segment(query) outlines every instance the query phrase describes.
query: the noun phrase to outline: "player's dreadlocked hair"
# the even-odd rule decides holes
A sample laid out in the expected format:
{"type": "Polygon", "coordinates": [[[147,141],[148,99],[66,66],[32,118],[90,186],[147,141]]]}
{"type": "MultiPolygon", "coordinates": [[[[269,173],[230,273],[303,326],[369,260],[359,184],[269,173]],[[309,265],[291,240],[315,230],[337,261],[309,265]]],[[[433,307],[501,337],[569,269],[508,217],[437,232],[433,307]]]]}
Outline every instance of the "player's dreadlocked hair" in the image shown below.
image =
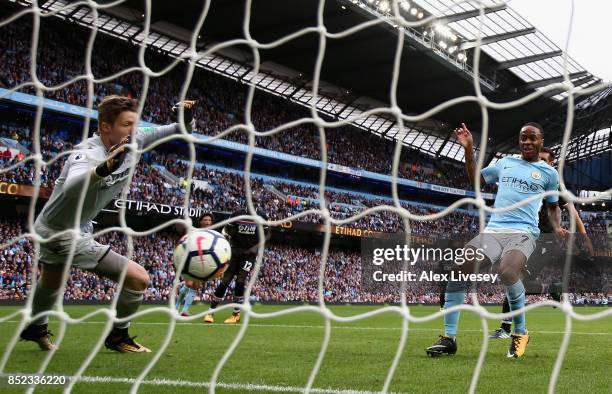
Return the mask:
{"type": "Polygon", "coordinates": [[[106,123],[113,124],[117,118],[121,113],[126,111],[137,112],[138,110],[138,100],[122,96],[114,95],[106,96],[98,106],[98,123],[104,122],[106,123]]]}

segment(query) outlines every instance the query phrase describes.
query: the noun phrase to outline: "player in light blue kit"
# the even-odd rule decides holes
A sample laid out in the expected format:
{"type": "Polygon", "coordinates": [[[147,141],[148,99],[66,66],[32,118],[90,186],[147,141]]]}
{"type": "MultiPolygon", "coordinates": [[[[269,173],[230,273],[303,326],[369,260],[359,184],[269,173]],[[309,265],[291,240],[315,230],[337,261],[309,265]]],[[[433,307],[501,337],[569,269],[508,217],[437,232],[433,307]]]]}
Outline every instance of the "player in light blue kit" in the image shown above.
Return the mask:
{"type": "MultiPolygon", "coordinates": [[[[512,312],[525,307],[525,291],[521,278],[524,267],[535,246],[539,233],[538,223],[539,217],[538,212],[542,203],[542,199],[537,199],[511,210],[492,214],[484,231],[466,244],[466,249],[482,249],[484,256],[482,260],[472,259],[458,268],[464,273],[472,273],[478,270],[499,262],[498,271],[505,288],[512,312]]],[[[508,156],[481,170],[481,183],[498,184],[494,208],[505,208],[548,191],[557,191],[559,183],[557,171],[538,157],[543,144],[543,127],[536,123],[527,123],[521,128],[519,136],[520,158],[508,156]]],[[[456,353],[457,349],[456,339],[459,311],[445,314],[445,332],[436,343],[426,349],[427,354],[431,356],[456,353]]],[[[512,358],[521,357],[525,352],[529,337],[525,322],[525,312],[513,317],[515,328],[507,357],[512,358]]],[[[465,149],[466,167],[472,186],[476,177],[473,138],[466,126],[462,123],[462,127],[455,130],[456,139],[465,149]]],[[[444,309],[463,304],[468,284],[466,282],[449,282],[446,289],[444,309]]],[[[548,213],[557,236],[565,237],[566,231],[559,226],[560,221],[557,194],[544,197],[548,203],[548,213]]]]}

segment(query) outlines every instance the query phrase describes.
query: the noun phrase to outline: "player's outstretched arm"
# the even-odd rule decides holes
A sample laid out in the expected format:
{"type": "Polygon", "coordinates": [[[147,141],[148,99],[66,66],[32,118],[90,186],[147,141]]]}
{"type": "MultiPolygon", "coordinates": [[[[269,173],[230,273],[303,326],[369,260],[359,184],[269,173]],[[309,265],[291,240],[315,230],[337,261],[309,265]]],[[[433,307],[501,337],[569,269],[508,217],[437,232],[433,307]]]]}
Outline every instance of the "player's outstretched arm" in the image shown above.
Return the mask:
{"type": "MultiPolygon", "coordinates": [[[[464,123],[462,123],[462,127],[454,129],[454,133],[458,143],[464,147],[465,153],[465,158],[466,168],[471,185],[474,186],[476,177],[476,168],[472,134],[464,123]]],[[[486,183],[485,179],[481,175],[481,185],[486,183]]]]}
{"type": "Polygon", "coordinates": [[[151,144],[166,136],[181,133],[180,125],[178,124],[180,107],[182,107],[184,112],[184,125],[187,132],[191,133],[195,127],[194,110],[196,103],[194,100],[186,100],[182,102],[176,103],[172,108],[171,118],[175,123],[168,125],[157,127],[149,127],[139,129],[136,134],[136,140],[139,148],[141,149],[145,148],[151,144]]]}

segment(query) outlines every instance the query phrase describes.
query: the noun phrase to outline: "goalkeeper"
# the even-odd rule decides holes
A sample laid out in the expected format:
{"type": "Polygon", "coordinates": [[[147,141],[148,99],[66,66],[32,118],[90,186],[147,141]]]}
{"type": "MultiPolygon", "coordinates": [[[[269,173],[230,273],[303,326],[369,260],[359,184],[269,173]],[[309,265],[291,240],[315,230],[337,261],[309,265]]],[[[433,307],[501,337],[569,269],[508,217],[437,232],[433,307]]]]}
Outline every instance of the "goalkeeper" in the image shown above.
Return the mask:
{"type": "MultiPolygon", "coordinates": [[[[223,233],[230,243],[232,250],[232,256],[228,267],[214,293],[213,300],[210,307],[213,312],[205,315],[203,319],[204,323],[214,323],[214,310],[224,298],[227,289],[232,280],[236,278],[234,290],[234,303],[242,303],[244,299],[245,283],[250,271],[253,266],[256,255],[261,243],[257,231],[257,225],[254,221],[248,220],[239,220],[228,224],[223,228],[223,233]]],[[[236,307],[233,311],[232,315],[223,322],[234,325],[240,321],[240,308],[236,307]]],[[[231,217],[236,217],[249,214],[248,209],[241,209],[232,213],[231,217]]],[[[271,234],[268,226],[264,226],[265,238],[264,242],[270,239],[271,234]]],[[[266,220],[267,216],[262,212],[257,209],[256,214],[266,220]]]]}
{"type": "MultiPolygon", "coordinates": [[[[95,135],[78,144],[64,165],[50,198],[37,218],[34,227],[37,234],[45,239],[40,246],[40,277],[33,295],[32,312],[34,319],[20,334],[22,340],[36,342],[43,351],[56,348],[50,338],[51,334],[48,329],[48,315],[40,315],[51,310],[59,299],[65,265],[70,262],[71,266],[92,272],[117,282],[122,272],[126,271],[125,281],[118,295],[115,317],[122,322],[115,322],[112,330],[105,340],[106,348],[119,352],[151,352],[148,348],[137,343],[128,334],[129,320],[124,320],[137,312],[150,281],[148,273],[142,266],[115,252],[107,245],[101,245],[92,238],[93,227],[90,221],[121,192],[128,180],[129,170],[139,158],[130,142],[133,133],[136,145],[140,150],[165,136],[182,133],[179,124],[175,123],[161,127],[136,129],[138,122],[138,100],[113,95],[106,97],[98,106],[98,129],[95,135]],[[66,230],[77,230],[71,233],[56,234],[66,230]]],[[[172,108],[175,117],[181,105],[184,109],[185,129],[190,133],[194,125],[193,112],[194,101],[183,101],[172,108]]]]}

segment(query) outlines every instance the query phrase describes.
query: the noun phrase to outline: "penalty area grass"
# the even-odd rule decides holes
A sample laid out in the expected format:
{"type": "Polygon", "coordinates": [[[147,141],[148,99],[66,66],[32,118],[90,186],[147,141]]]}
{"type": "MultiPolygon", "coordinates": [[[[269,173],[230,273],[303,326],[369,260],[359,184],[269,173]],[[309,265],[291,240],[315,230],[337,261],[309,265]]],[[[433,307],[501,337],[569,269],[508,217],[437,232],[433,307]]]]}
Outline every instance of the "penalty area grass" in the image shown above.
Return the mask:
{"type": "MultiPolygon", "coordinates": [[[[244,337],[221,371],[216,391],[222,393],[266,392],[299,392],[306,384],[324,340],[325,319],[317,312],[301,312],[265,319],[251,318],[244,337]]],[[[349,323],[333,323],[328,348],[313,386],[315,392],[332,394],[355,391],[376,392],[382,389],[400,340],[402,320],[397,313],[386,313],[349,323]]],[[[467,392],[483,341],[480,320],[476,314],[463,311],[459,325],[457,355],[434,358],[427,357],[424,349],[435,341],[442,330],[442,318],[424,323],[409,323],[407,341],[390,387],[392,392],[467,392]]],[[[241,325],[224,325],[223,320],[232,312],[225,310],[217,313],[215,325],[204,325],[200,319],[177,323],[169,345],[140,387],[146,393],[176,393],[206,391],[215,367],[238,333],[241,325]]],[[[476,391],[487,393],[510,392],[546,392],[565,329],[565,317],[562,311],[549,307],[540,307],[527,313],[527,326],[532,336],[525,356],[519,359],[506,359],[509,340],[490,341],[476,391]]],[[[572,336],[556,387],[557,392],[590,393],[609,392],[612,382],[609,374],[612,363],[612,314],[594,321],[572,321],[572,336]]],[[[170,317],[158,312],[141,316],[132,323],[129,334],[139,336],[136,340],[153,349],[151,354],[118,354],[101,348],[74,388],[77,393],[126,393],[134,381],[159,350],[168,332],[170,317]]],[[[45,374],[74,375],[102,334],[105,319],[100,316],[69,327],[45,374]]],[[[3,373],[35,373],[46,355],[34,343],[17,342],[3,373]]],[[[8,344],[18,325],[18,317],[0,324],[0,352],[5,353],[8,344]]],[[[335,314],[346,317],[366,313],[377,306],[329,306],[335,314]]],[[[104,306],[66,306],[65,311],[73,317],[82,316],[104,306]]],[[[411,314],[425,317],[439,310],[434,306],[411,306],[411,314]]],[[[292,306],[255,305],[254,310],[260,313],[278,311],[292,306]]],[[[574,309],[581,314],[602,313],[608,307],[584,307],[574,309]]],[[[0,392],[23,392],[25,388],[7,385],[4,377],[0,392]]],[[[0,307],[0,318],[16,312],[18,307],[0,307]]],[[[201,304],[192,306],[190,313],[197,314],[206,310],[208,306],[201,304]]],[[[61,387],[39,387],[36,392],[61,392],[61,387]]],[[[58,333],[58,321],[52,317],[50,324],[51,331],[58,333]]],[[[500,326],[498,321],[488,320],[490,331],[500,326]]],[[[500,307],[490,306],[489,311],[500,312],[500,307]]]]}

